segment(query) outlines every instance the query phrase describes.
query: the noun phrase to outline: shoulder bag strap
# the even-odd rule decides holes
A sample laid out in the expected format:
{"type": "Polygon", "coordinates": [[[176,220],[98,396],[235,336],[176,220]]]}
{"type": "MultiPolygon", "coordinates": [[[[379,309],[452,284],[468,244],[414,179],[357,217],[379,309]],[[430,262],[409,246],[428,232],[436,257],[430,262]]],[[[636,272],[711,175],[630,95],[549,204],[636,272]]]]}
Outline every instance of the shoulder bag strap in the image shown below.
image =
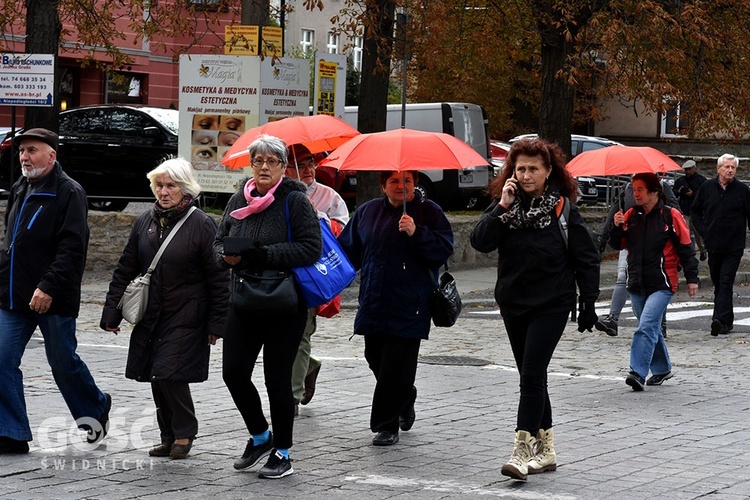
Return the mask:
{"type": "Polygon", "coordinates": [[[146,273],[148,276],[153,272],[159,260],[166,248],[183,224],[197,208],[195,206],[191,206],[187,214],[181,219],[177,223],[165,240],[160,246],[149,267],[146,273]]]}

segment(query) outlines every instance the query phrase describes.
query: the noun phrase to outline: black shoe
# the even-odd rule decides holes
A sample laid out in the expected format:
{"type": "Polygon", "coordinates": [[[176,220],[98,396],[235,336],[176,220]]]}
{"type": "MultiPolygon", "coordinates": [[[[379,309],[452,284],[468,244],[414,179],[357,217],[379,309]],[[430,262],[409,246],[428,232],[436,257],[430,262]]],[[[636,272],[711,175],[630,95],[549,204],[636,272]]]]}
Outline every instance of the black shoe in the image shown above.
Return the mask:
{"type": "Polygon", "coordinates": [[[400,430],[405,431],[409,431],[412,427],[415,421],[415,407],[414,407],[417,396],[417,391],[416,387],[412,387],[412,392],[413,398],[410,405],[399,415],[399,426],[400,430]]]}
{"type": "Polygon", "coordinates": [[[190,437],[187,444],[173,444],[169,454],[170,458],[175,459],[184,459],[188,457],[195,437],[190,437]]]}
{"type": "Polygon", "coordinates": [[[302,396],[300,400],[300,404],[307,405],[312,399],[314,395],[316,387],[316,382],[320,371],[321,365],[318,366],[318,367],[307,375],[304,380],[304,391],[302,396]]]}
{"type": "Polygon", "coordinates": [[[401,431],[409,431],[412,427],[415,421],[415,410],[413,402],[409,407],[404,414],[399,416],[399,426],[401,431]]]}
{"type": "Polygon", "coordinates": [[[705,261],[707,258],[707,253],[704,251],[700,253],[700,261],[705,261]]]}
{"type": "Polygon", "coordinates": [[[633,391],[639,392],[644,390],[644,382],[642,378],[638,374],[634,372],[630,372],[626,378],[625,381],[628,386],[632,387],[633,391]]]}
{"type": "Polygon", "coordinates": [[[282,478],[292,474],[294,471],[291,464],[291,460],[281,455],[276,449],[270,456],[266,464],[261,469],[258,474],[259,478],[274,479],[282,478]]]}
{"type": "Polygon", "coordinates": [[[29,452],[29,446],[27,441],[17,440],[7,437],[2,436],[0,439],[0,454],[25,454],[29,452]]]}
{"type": "Polygon", "coordinates": [[[241,457],[235,461],[233,465],[235,469],[239,470],[255,466],[264,458],[270,454],[273,448],[272,439],[272,434],[267,441],[263,444],[255,446],[252,437],[248,440],[245,451],[241,457]]]}
{"type": "Polygon", "coordinates": [[[663,382],[674,377],[671,371],[664,374],[653,375],[646,381],[646,385],[651,386],[657,386],[662,385],[663,382]]]}
{"type": "Polygon", "coordinates": [[[614,316],[610,314],[607,315],[600,316],[595,324],[595,328],[600,331],[605,332],[609,336],[618,336],[618,320],[614,318],[614,316]]]}
{"type": "Polygon", "coordinates": [[[169,456],[171,451],[173,442],[163,442],[155,447],[149,450],[148,455],[154,457],[165,457],[169,456]]]}
{"type": "Polygon", "coordinates": [[[97,421],[99,424],[99,429],[94,429],[87,425],[87,442],[90,444],[95,444],[103,440],[107,436],[109,425],[109,415],[112,403],[112,397],[107,393],[105,393],[106,400],[105,407],[102,414],[97,421]]]}
{"type": "Polygon", "coordinates": [[[373,438],[372,443],[375,446],[389,446],[398,443],[399,439],[398,432],[393,433],[386,431],[381,431],[373,438]]]}
{"type": "Polygon", "coordinates": [[[723,324],[718,320],[714,319],[711,324],[711,336],[725,335],[730,332],[732,328],[728,326],[723,324]]]}

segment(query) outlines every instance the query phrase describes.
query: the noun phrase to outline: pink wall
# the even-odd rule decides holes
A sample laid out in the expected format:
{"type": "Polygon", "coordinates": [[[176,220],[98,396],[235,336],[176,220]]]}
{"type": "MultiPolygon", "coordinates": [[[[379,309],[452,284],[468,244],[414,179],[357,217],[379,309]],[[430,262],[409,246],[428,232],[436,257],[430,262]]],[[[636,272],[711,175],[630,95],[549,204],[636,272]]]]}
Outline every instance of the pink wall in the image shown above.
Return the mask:
{"type": "MultiPolygon", "coordinates": [[[[131,52],[135,51],[133,62],[119,71],[144,76],[142,87],[143,104],[161,107],[178,107],[178,89],[179,67],[178,62],[171,62],[175,50],[190,44],[193,36],[183,36],[165,40],[165,47],[160,49],[155,41],[151,43],[149,52],[143,51],[142,40],[136,39],[128,28],[126,20],[121,20],[116,23],[127,39],[120,41],[120,47],[131,52]]],[[[101,70],[91,67],[80,69],[77,73],[77,89],[73,104],[86,105],[105,103],[105,75],[101,70]]],[[[224,13],[218,26],[207,26],[205,22],[199,22],[195,31],[206,33],[203,41],[183,52],[196,54],[215,53],[222,53],[224,25],[232,23],[231,13],[224,13]]],[[[58,66],[79,66],[81,58],[86,54],[82,51],[71,51],[62,49],[59,55],[58,66]]],[[[12,108],[8,106],[0,106],[0,126],[10,126],[12,108]]],[[[23,127],[24,106],[16,106],[16,127],[23,127]]],[[[0,51],[25,52],[24,44],[18,43],[0,51]]],[[[102,61],[107,61],[106,54],[100,53],[94,57],[102,61]]],[[[74,39],[74,34],[67,38],[74,39]]],[[[175,4],[185,5],[179,1],[175,4]]],[[[65,25],[69,30],[73,27],[65,25]]]]}

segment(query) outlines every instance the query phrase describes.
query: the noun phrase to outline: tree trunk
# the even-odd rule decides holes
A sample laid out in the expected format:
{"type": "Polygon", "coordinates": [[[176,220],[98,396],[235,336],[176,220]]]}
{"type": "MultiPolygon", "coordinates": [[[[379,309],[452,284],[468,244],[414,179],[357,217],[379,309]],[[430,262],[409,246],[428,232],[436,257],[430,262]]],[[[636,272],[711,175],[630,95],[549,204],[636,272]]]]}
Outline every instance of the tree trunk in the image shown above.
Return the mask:
{"type": "Polygon", "coordinates": [[[268,26],[269,22],[270,0],[241,0],[241,25],[247,25],[268,26]]]}
{"type": "MultiPolygon", "coordinates": [[[[363,46],[362,75],[360,87],[357,129],[363,133],[380,132],[386,130],[386,108],[387,104],[393,41],[392,37],[394,24],[395,4],[394,0],[368,0],[365,12],[365,37],[363,46]]],[[[357,206],[382,195],[377,172],[357,172],[357,206]]]]}
{"type": "Polygon", "coordinates": [[[572,128],[573,112],[575,92],[574,88],[567,84],[565,78],[557,75],[564,67],[568,56],[572,50],[572,43],[566,40],[565,33],[557,33],[554,27],[550,26],[542,34],[541,56],[542,62],[542,87],[539,118],[539,134],[541,138],[558,144],[569,159],[571,152],[571,140],[570,136],[572,128]]]}
{"type": "MultiPolygon", "coordinates": [[[[55,58],[55,72],[57,76],[58,50],[62,25],[58,15],[59,0],[26,0],[27,14],[26,21],[28,26],[25,47],[27,54],[53,54],[55,58]]],[[[59,89],[59,82],[56,77],[54,88],[53,106],[26,107],[24,117],[24,128],[42,127],[56,132],[59,128],[59,105],[58,101],[59,89]]]]}

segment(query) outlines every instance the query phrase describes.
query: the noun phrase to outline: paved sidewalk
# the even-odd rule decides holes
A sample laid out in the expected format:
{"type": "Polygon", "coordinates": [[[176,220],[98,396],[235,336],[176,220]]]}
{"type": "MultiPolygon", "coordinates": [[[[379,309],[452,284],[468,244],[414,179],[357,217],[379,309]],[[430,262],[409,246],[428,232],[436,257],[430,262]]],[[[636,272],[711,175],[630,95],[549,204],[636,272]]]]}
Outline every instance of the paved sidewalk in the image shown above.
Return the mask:
{"type": "MultiPolygon", "coordinates": [[[[747,332],[714,338],[702,331],[670,330],[669,346],[677,375],[663,385],[635,394],[624,383],[632,331],[613,338],[597,333],[579,333],[571,322],[553,358],[549,382],[555,422],[558,471],[531,477],[526,484],[507,479],[498,472],[511,452],[518,393],[518,378],[500,319],[486,304],[471,310],[451,329],[433,329],[430,340],[423,344],[417,378],[419,393],[416,424],[394,447],[372,447],[368,421],[374,381],[362,356],[364,342],[358,337],[350,339],[354,310],[348,308],[331,320],[321,319],[313,351],[324,359],[316,394],[295,422],[294,475],[277,481],[259,479],[255,471],[234,471],[232,462],[243,450],[247,434],[221,378],[221,342],[212,351],[210,381],[192,386],[201,428],[189,460],[149,459],[146,451],[159,439],[149,386],[123,378],[129,332],[114,336],[97,329],[107,280],[99,278],[85,282],[83,310],[79,322],[79,352],[102,387],[113,395],[111,434],[96,449],[84,444],[50,376],[39,336],[32,338],[23,361],[28,409],[34,435],[30,454],[19,456],[0,456],[0,496],[13,499],[48,498],[70,499],[87,498],[250,498],[433,499],[486,498],[579,500],[687,499],[738,500],[750,497],[750,430],[747,425],[750,382],[744,375],[750,356],[747,332]]],[[[494,268],[455,272],[466,299],[487,297],[494,285],[494,268]]],[[[262,370],[258,367],[256,381],[262,388],[262,370]]]]}

